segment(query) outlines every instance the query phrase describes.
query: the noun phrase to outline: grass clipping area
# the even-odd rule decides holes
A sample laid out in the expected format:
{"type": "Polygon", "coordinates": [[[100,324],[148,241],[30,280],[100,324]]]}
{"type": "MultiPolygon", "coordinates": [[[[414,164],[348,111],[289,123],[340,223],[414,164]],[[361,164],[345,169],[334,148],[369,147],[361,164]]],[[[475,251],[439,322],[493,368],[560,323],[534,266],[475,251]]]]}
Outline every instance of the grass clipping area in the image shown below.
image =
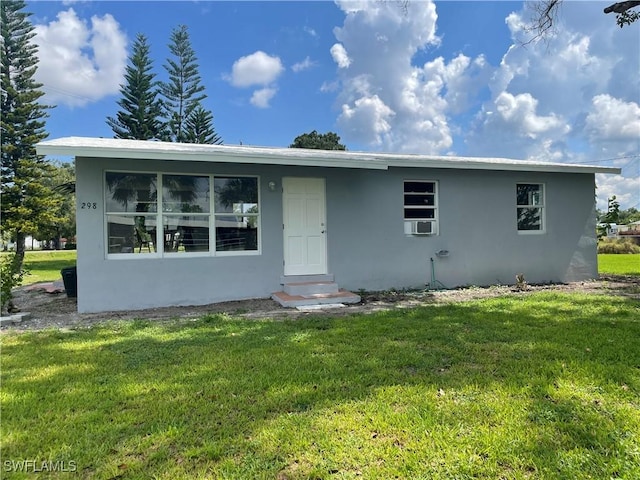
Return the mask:
{"type": "MultiPolygon", "coordinates": [[[[157,324],[144,321],[115,323],[83,330],[4,334],[2,344],[2,465],[26,459],[74,466],[81,478],[231,478],[235,479],[360,478],[640,478],[640,318],[638,301],[617,297],[541,293],[341,318],[312,318],[288,321],[251,321],[222,316],[157,324]]],[[[49,478],[50,471],[35,475],[49,478]]]]}

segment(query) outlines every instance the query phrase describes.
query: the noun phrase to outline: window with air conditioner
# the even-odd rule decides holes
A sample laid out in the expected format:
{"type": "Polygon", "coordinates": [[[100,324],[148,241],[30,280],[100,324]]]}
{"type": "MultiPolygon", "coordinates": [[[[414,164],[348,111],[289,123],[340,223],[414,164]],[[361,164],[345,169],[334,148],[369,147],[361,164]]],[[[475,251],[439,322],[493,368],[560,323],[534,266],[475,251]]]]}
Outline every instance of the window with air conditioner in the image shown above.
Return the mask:
{"type": "Polygon", "coordinates": [[[437,181],[417,180],[404,180],[404,228],[405,234],[412,235],[436,235],[438,232],[438,216],[437,185],[437,181]]]}

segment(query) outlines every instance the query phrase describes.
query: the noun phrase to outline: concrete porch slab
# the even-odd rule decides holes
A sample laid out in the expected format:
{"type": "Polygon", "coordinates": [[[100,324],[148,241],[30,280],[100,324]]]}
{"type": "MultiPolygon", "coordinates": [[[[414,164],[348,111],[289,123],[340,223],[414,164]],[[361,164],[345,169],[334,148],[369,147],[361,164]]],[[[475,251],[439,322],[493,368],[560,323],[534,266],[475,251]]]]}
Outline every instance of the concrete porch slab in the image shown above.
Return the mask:
{"type": "Polygon", "coordinates": [[[334,304],[338,303],[349,304],[357,303],[361,300],[359,296],[349,291],[341,289],[337,293],[329,294],[305,295],[307,296],[295,295],[290,295],[283,291],[273,293],[271,298],[285,307],[294,307],[316,305],[334,304]]]}

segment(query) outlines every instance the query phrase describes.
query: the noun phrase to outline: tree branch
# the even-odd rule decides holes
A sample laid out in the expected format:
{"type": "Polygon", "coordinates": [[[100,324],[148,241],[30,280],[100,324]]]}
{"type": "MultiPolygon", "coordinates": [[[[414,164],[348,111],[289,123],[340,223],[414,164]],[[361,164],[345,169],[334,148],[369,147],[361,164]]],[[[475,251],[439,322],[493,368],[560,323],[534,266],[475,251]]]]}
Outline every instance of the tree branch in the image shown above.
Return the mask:
{"type": "Polygon", "coordinates": [[[640,1],[636,0],[632,1],[628,1],[620,2],[615,3],[604,9],[604,14],[613,13],[621,14],[624,13],[628,10],[635,7],[640,6],[640,1]]]}

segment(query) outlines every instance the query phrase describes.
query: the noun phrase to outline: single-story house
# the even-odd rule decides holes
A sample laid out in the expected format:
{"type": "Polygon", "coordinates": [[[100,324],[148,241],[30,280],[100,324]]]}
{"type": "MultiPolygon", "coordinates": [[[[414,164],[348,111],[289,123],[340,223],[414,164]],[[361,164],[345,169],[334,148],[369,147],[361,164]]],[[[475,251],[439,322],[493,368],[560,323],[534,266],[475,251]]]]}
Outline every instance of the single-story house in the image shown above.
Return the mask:
{"type": "Polygon", "coordinates": [[[40,142],[36,147],[39,155],[71,155],[76,158],[78,311],[89,312],[210,303],[229,300],[267,297],[284,289],[292,297],[305,296],[304,285],[312,283],[327,296],[343,294],[353,301],[353,293],[331,290],[336,283],[350,291],[473,285],[512,284],[521,272],[529,283],[578,281],[597,277],[595,194],[595,173],[621,173],[617,168],[498,159],[188,144],[112,139],[70,137],[40,142]]]}
{"type": "Polygon", "coordinates": [[[615,223],[597,223],[596,227],[597,227],[598,230],[603,231],[605,232],[607,237],[617,237],[620,230],[620,227],[624,227],[625,226],[618,225],[615,223]]]}
{"type": "Polygon", "coordinates": [[[627,226],[627,231],[631,231],[638,232],[640,233],[640,221],[633,221],[635,222],[630,222],[627,226]]]}

